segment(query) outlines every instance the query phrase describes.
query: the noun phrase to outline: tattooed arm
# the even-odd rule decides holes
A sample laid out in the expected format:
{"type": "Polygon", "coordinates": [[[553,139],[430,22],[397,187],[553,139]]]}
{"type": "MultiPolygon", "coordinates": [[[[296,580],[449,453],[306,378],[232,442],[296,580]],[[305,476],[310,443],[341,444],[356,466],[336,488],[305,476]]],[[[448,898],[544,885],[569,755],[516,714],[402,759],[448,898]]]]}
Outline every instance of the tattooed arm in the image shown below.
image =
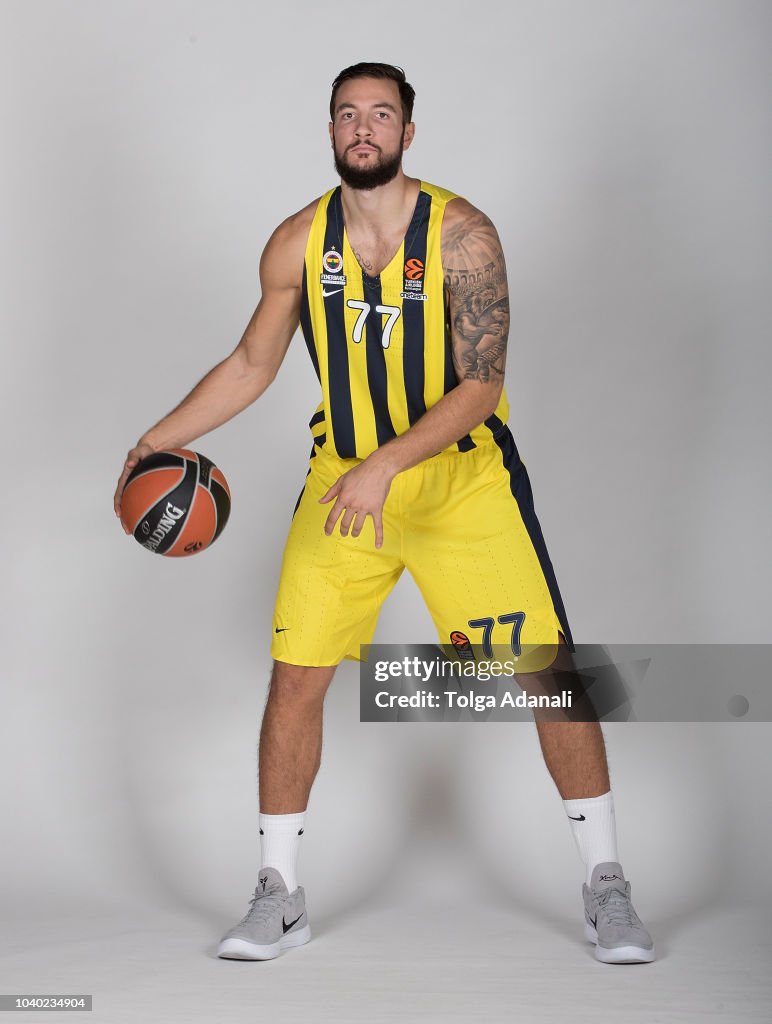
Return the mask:
{"type": "Polygon", "coordinates": [[[496,229],[488,217],[464,200],[459,199],[448,205],[443,226],[442,250],[455,371],[459,381],[478,381],[488,387],[494,410],[502,389],[509,324],[509,303],[505,261],[496,229]]]}
{"type": "Polygon", "coordinates": [[[459,382],[405,432],[378,448],[361,463],[341,476],[319,501],[334,502],[324,529],[330,535],[342,515],[340,534],[358,536],[368,515],[374,519],[376,547],[382,547],[382,511],[393,477],[443,450],[483,422],[496,410],[502,389],[509,318],[507,286],[504,260],[496,230],[488,218],[460,197],[448,204],[443,222],[442,251],[454,363],[459,382]]]}
{"type": "Polygon", "coordinates": [[[448,204],[443,221],[441,245],[453,359],[458,385],[446,394],[407,431],[379,448],[367,459],[390,468],[392,476],[438,453],[482,423],[496,410],[502,391],[509,323],[509,306],[505,261],[497,232],[489,218],[464,199],[458,197],[448,204]]]}

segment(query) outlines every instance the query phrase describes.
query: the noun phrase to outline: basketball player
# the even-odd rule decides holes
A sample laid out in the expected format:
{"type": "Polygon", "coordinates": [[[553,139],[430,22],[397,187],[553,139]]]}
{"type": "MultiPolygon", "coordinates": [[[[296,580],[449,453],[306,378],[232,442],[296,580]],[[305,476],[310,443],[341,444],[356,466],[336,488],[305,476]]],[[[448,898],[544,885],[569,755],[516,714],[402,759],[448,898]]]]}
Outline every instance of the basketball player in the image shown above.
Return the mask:
{"type": "MultiPolygon", "coordinates": [[[[381,604],[407,566],[420,588],[444,644],[453,630],[471,632],[488,622],[495,643],[509,643],[515,618],[520,617],[522,644],[563,644],[574,650],[566,613],[534,508],[528,475],[507,424],[508,407],[503,385],[509,318],[507,279],[501,243],[491,219],[461,196],[403,173],[402,154],[414,142],[413,91],[400,68],[363,62],[340,72],[332,87],[329,135],[341,183],[278,225],[260,259],[262,297],[237,347],[129,451],[115,494],[116,514],[127,475],[138,461],[154,450],[181,447],[225,422],[256,400],[272,382],[299,324],[323,394],[310,422],[313,443],[307,476],[289,526],[272,626],[273,669],[259,744],[261,869],[248,914],[224,936],[217,951],[222,958],[268,959],[311,938],[303,888],[297,884],[296,864],[310,790],[320,764],[323,699],[341,659],[359,657],[360,644],[370,643],[381,604]]],[[[601,729],[597,722],[536,722],[543,755],[564,805],[587,874],[583,889],[586,935],[596,943],[596,958],[609,963],[652,961],[654,944],[632,906],[617,850],[614,808],[601,729]]]]}

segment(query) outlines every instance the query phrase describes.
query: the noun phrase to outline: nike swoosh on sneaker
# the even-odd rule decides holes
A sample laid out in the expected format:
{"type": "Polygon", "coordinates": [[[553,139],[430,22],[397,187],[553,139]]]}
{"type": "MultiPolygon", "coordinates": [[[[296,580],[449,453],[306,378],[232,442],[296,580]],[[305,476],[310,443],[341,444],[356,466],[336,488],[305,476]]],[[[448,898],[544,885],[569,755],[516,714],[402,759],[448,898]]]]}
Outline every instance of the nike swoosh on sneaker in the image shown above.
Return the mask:
{"type": "Polygon", "coordinates": [[[323,288],[322,293],[323,297],[327,297],[335,294],[339,292],[343,291],[343,288],[334,289],[329,291],[323,288]]]}
{"type": "Polygon", "coordinates": [[[295,920],[288,924],[284,921],[284,917],[282,920],[283,933],[287,933],[302,917],[304,912],[302,912],[295,920]]]}

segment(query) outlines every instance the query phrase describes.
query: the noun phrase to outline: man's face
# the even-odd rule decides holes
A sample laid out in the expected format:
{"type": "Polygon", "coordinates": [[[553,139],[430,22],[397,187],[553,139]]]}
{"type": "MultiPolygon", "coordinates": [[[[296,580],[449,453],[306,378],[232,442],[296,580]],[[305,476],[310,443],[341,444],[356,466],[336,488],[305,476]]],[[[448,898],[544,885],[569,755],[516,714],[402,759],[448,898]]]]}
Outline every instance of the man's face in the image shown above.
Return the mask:
{"type": "Polygon", "coordinates": [[[412,122],[404,126],[398,85],[389,79],[359,78],[342,83],[336,94],[334,118],[329,127],[336,169],[342,180],[352,188],[368,190],[387,183],[395,177],[401,166],[403,151],[409,147],[415,130],[412,122]]]}

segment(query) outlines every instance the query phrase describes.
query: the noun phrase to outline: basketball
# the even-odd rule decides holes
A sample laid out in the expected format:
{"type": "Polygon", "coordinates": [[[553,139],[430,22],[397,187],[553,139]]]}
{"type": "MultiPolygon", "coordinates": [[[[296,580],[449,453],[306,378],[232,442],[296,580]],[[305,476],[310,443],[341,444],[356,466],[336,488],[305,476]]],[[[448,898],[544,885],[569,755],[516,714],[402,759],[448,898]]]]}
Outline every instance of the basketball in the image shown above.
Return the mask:
{"type": "Polygon", "coordinates": [[[206,549],[219,537],[229,517],[231,501],[230,491],[223,473],[205,456],[187,449],[173,449],[153,453],[141,460],[129,474],[121,499],[121,521],[141,546],[154,553],[174,557],[191,555],[206,549]]]}

